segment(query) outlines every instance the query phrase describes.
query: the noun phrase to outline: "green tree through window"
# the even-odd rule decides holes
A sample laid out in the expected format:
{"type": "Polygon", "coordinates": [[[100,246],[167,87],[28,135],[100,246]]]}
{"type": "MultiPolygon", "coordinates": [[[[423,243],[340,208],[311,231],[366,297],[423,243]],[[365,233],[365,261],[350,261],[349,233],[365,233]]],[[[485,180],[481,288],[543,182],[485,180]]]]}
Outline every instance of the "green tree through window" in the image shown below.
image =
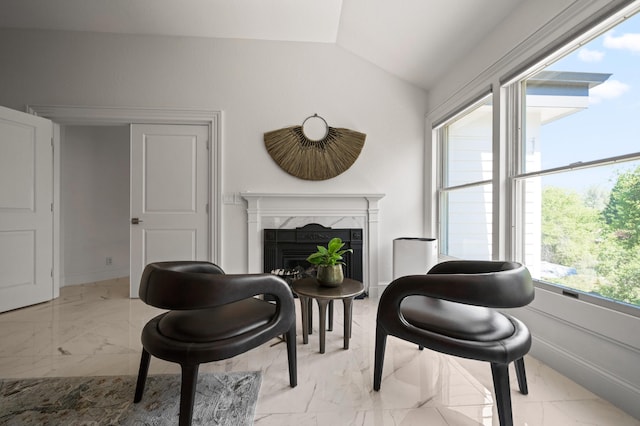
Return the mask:
{"type": "MultiPolygon", "coordinates": [[[[619,174],[609,195],[607,204],[599,208],[602,203],[594,201],[594,195],[600,191],[591,189],[587,191],[584,197],[575,191],[557,187],[546,187],[542,194],[542,260],[551,263],[575,269],[575,274],[542,278],[549,281],[623,302],[640,306],[640,165],[633,170],[619,174]]],[[[600,193],[595,199],[603,198],[600,193]]]]}
{"type": "Polygon", "coordinates": [[[640,167],[631,172],[621,174],[618,178],[615,185],[611,191],[608,203],[603,212],[603,215],[606,222],[617,235],[618,241],[629,248],[636,247],[640,241],[640,167]]]}

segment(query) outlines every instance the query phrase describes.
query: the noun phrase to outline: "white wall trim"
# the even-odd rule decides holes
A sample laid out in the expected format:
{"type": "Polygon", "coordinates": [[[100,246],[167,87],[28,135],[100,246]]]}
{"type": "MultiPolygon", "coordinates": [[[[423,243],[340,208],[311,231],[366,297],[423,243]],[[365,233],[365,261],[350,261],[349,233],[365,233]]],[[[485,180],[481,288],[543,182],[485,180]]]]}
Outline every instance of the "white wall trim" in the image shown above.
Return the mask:
{"type": "Polygon", "coordinates": [[[560,324],[571,327],[576,330],[588,334],[595,339],[599,339],[625,348],[636,352],[640,358],[640,336],[636,333],[629,333],[626,327],[633,323],[634,327],[640,327],[640,318],[631,316],[619,311],[615,311],[598,305],[564,296],[558,293],[540,288],[536,288],[536,301],[524,308],[538,315],[545,316],[560,324]]]}
{"type": "MultiPolygon", "coordinates": [[[[209,147],[211,168],[209,201],[210,205],[210,238],[209,257],[212,262],[220,264],[221,228],[221,178],[222,112],[214,110],[133,107],[66,106],[62,105],[27,105],[25,109],[28,113],[47,118],[58,124],[67,125],[124,125],[144,123],[161,124],[193,124],[208,125],[210,133],[210,143],[209,147]]],[[[62,242],[60,238],[60,202],[54,204],[54,217],[59,218],[54,224],[54,237],[58,236],[54,242],[54,252],[62,253],[62,242]]],[[[60,158],[58,154],[54,159],[54,176],[60,170],[60,158]]],[[[60,272],[60,257],[54,255],[54,271],[60,272]]],[[[54,183],[54,194],[60,194],[59,180],[54,183]]]]}
{"type": "Polygon", "coordinates": [[[61,199],[60,190],[60,185],[61,177],[60,168],[55,166],[60,164],[61,158],[61,127],[57,124],[52,122],[53,164],[53,201],[54,205],[53,212],[53,299],[60,297],[60,285],[64,285],[61,279],[61,274],[60,267],[64,262],[62,250],[58,249],[62,247],[63,242],[61,238],[61,234],[62,230],[60,226],[61,222],[60,207],[61,199]]]}
{"type": "Polygon", "coordinates": [[[222,112],[214,110],[160,108],[138,107],[113,107],[91,106],[45,105],[27,105],[26,109],[28,113],[47,118],[59,124],[68,125],[121,125],[135,123],[168,124],[209,124],[222,112]]]}
{"type": "Polygon", "coordinates": [[[88,273],[82,273],[70,274],[63,277],[63,281],[65,286],[77,285],[115,279],[119,278],[128,277],[130,272],[128,268],[124,269],[118,269],[112,270],[112,269],[88,273]]]}

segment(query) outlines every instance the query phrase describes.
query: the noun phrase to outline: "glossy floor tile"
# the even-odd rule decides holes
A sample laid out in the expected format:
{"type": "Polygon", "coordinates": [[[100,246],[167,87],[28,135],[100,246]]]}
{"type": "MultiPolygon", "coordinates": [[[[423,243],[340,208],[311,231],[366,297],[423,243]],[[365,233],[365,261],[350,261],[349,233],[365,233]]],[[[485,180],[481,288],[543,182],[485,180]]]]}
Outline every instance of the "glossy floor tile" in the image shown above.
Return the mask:
{"type": "MultiPolygon", "coordinates": [[[[276,341],[229,360],[203,365],[200,371],[262,371],[262,384],[254,423],[259,426],[308,425],[312,426],[367,425],[375,426],[400,425],[498,425],[489,364],[446,356],[428,350],[420,351],[414,345],[389,337],[387,346],[381,391],[372,391],[373,356],[377,299],[355,300],[353,311],[353,334],[349,350],[343,350],[342,305],[336,304],[334,330],[326,333],[326,354],[318,353],[317,312],[315,307],[314,330],[307,345],[303,345],[298,311],[298,387],[289,388],[285,345],[276,341]]],[[[61,297],[51,302],[0,314],[0,378],[136,374],[141,350],[140,331],[147,320],[161,311],[129,298],[128,279],[120,279],[96,283],[61,288],[61,297]]],[[[584,425],[640,425],[638,421],[530,356],[526,360],[529,389],[529,396],[519,394],[513,371],[512,395],[515,424],[531,426],[584,425]]],[[[179,366],[152,358],[150,373],[179,373],[179,366]]]]}

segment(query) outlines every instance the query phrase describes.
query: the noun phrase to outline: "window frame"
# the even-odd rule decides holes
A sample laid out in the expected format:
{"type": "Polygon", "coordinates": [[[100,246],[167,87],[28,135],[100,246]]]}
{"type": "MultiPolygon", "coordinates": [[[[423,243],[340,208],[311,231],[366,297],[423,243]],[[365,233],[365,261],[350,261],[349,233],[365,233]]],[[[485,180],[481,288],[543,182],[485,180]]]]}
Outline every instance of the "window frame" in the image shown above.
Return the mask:
{"type": "MultiPolygon", "coordinates": [[[[607,157],[589,161],[572,163],[561,166],[530,172],[523,172],[526,160],[522,154],[522,149],[526,131],[525,118],[526,111],[525,80],[535,72],[531,72],[501,89],[510,92],[518,107],[511,110],[511,114],[518,114],[513,117],[511,124],[518,123],[511,129],[513,137],[509,144],[512,148],[508,162],[513,166],[509,174],[509,181],[510,191],[513,200],[512,219],[513,225],[511,235],[511,239],[513,246],[511,253],[514,260],[520,261],[524,258],[523,225],[522,220],[524,207],[520,187],[527,179],[546,176],[569,171],[581,170],[625,162],[640,161],[640,151],[622,155],[607,157]]],[[[634,316],[640,318],[640,307],[627,303],[559,284],[534,279],[535,285],[551,292],[634,316]]]]}
{"type": "MultiPolygon", "coordinates": [[[[454,259],[455,257],[443,254],[443,252],[448,251],[448,238],[443,238],[443,234],[449,229],[447,219],[447,204],[444,199],[448,194],[458,190],[483,186],[488,184],[492,184],[494,179],[495,163],[495,133],[492,128],[492,173],[494,175],[491,179],[487,179],[448,186],[445,185],[447,178],[448,150],[446,145],[449,141],[449,126],[458,120],[472,113],[483,105],[486,104],[487,100],[491,100],[492,112],[492,116],[494,116],[493,93],[489,91],[479,96],[462,108],[455,112],[452,116],[433,127],[432,133],[437,146],[438,160],[436,186],[436,201],[437,209],[436,232],[440,241],[439,246],[440,253],[438,254],[443,258],[454,259]]],[[[492,220],[495,220],[495,212],[493,212],[492,220]]]]}
{"type": "MultiPolygon", "coordinates": [[[[528,178],[573,170],[590,168],[625,161],[640,160],[640,152],[626,154],[532,172],[523,173],[525,158],[521,155],[522,143],[526,129],[526,112],[523,82],[529,77],[632,16],[640,12],[640,4],[627,5],[580,24],[564,37],[561,43],[554,44],[530,58],[526,58],[523,64],[502,74],[491,79],[490,88],[474,98],[457,103],[443,119],[431,122],[431,163],[436,166],[433,182],[432,199],[435,207],[430,210],[433,216],[426,219],[427,229],[431,225],[441,240],[446,217],[443,205],[443,194],[458,189],[491,183],[493,194],[493,236],[492,259],[523,259],[523,235],[519,230],[523,229],[522,201],[518,195],[518,187],[528,178]],[[491,96],[493,111],[493,179],[468,183],[448,187],[444,185],[446,173],[446,126],[467,114],[484,101],[491,96]]],[[[640,317],[640,307],[560,285],[534,279],[535,286],[548,291],[636,317],[640,317]]],[[[444,240],[440,242],[441,252],[447,247],[444,240]]],[[[454,258],[440,253],[440,258],[444,260],[454,258]]]]}

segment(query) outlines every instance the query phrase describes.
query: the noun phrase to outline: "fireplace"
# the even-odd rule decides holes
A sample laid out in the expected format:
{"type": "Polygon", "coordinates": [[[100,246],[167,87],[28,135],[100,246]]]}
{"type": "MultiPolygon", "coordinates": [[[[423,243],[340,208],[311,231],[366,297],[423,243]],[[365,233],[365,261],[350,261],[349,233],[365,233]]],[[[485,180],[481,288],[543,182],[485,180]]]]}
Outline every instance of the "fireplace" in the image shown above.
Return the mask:
{"type": "Polygon", "coordinates": [[[278,269],[307,271],[313,266],[306,261],[307,256],[316,251],[316,245],[326,245],[332,238],[339,237],[345,244],[344,248],[354,250],[344,255],[344,276],[363,282],[363,230],[359,228],[332,228],[313,223],[293,229],[264,229],[263,244],[263,272],[269,272],[278,269]]]}
{"type": "Polygon", "coordinates": [[[264,272],[263,249],[264,229],[291,229],[313,223],[333,228],[362,228],[362,246],[363,282],[368,295],[370,287],[378,289],[378,203],[385,194],[365,193],[360,194],[338,193],[283,193],[241,192],[241,197],[247,201],[247,272],[252,273],[264,272]]]}

